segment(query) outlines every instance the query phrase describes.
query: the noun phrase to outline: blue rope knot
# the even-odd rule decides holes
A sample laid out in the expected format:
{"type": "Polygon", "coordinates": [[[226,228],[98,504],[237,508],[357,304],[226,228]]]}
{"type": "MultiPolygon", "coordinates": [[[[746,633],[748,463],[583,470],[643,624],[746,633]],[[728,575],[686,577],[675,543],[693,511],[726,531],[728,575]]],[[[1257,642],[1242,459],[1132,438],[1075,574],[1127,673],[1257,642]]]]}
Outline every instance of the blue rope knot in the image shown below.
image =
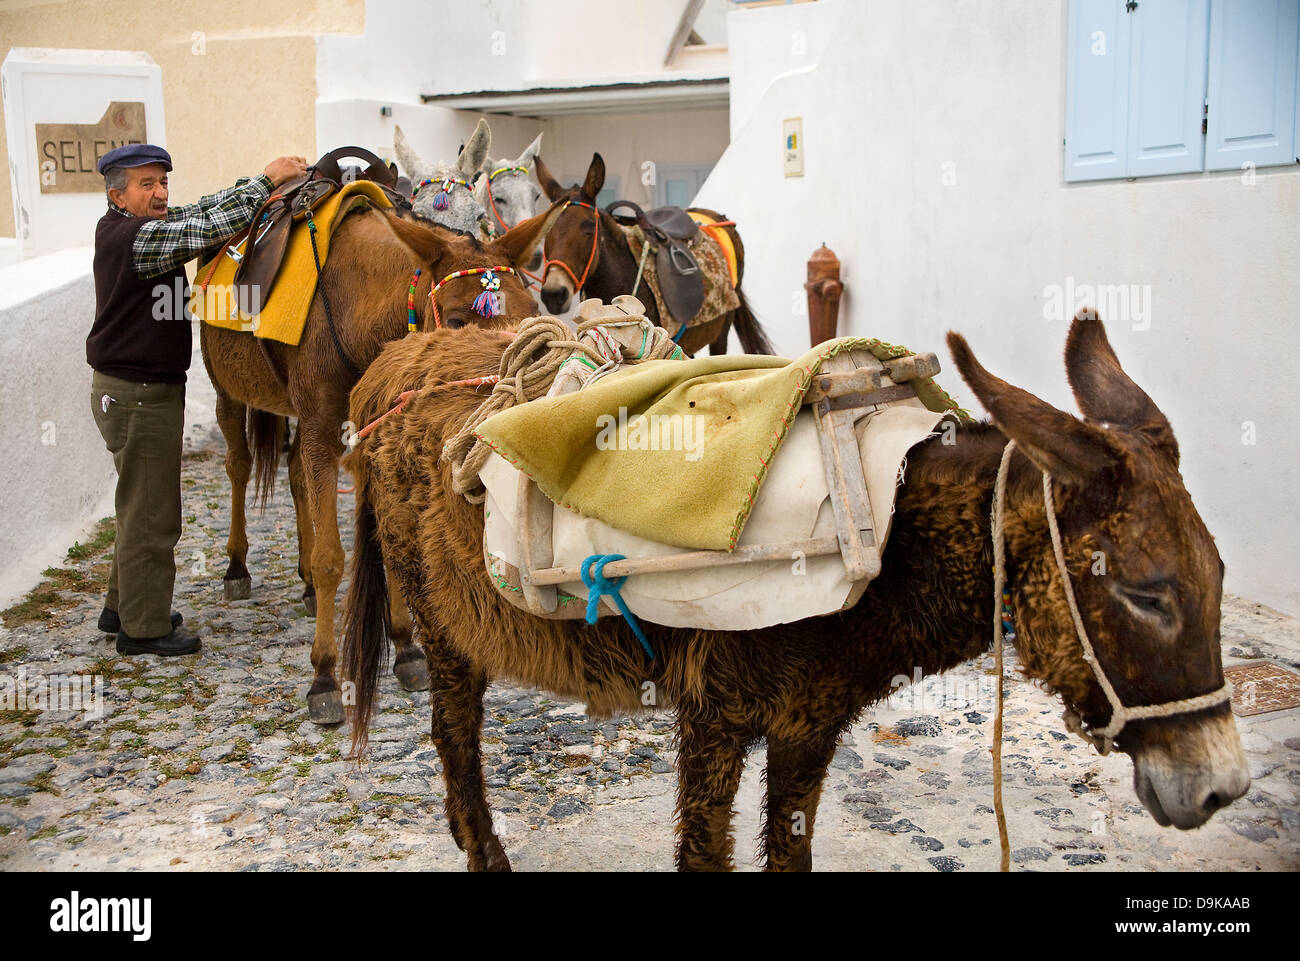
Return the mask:
{"type": "Polygon", "coordinates": [[[649,658],[654,661],[655,654],[637,620],[628,607],[621,595],[620,589],[627,576],[612,579],[606,578],[603,573],[605,565],[610,562],[625,559],[623,554],[593,554],[584,559],[581,568],[581,578],[588,591],[588,605],[586,615],[586,623],[593,624],[597,623],[600,597],[607,595],[614,599],[622,615],[634,633],[649,658]]]}

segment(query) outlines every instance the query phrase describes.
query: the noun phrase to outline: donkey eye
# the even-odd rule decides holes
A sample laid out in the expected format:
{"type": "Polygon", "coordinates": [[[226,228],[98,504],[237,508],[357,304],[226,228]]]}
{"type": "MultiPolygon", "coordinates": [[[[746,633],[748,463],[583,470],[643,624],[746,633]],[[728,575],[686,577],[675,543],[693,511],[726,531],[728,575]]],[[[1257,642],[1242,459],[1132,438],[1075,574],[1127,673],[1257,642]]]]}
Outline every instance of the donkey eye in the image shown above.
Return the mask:
{"type": "Polygon", "coordinates": [[[1138,615],[1157,619],[1168,622],[1174,620],[1174,606],[1169,589],[1139,588],[1126,587],[1122,589],[1122,597],[1138,615]]]}

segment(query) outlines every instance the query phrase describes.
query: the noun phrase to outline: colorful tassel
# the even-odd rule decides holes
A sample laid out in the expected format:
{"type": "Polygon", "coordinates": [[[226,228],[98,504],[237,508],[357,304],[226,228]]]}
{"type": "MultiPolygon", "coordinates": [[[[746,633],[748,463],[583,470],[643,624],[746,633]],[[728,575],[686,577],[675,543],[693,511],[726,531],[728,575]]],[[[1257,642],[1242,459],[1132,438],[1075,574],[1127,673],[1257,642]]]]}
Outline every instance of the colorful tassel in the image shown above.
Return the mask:
{"type": "Polygon", "coordinates": [[[450,205],[450,194],[444,190],[438,192],[435,196],[432,203],[433,208],[440,211],[448,209],[450,205]]]}
{"type": "Polygon", "coordinates": [[[501,315],[501,298],[499,294],[493,291],[485,291],[476,297],[471,308],[478,314],[485,317],[493,317],[501,315]]]}

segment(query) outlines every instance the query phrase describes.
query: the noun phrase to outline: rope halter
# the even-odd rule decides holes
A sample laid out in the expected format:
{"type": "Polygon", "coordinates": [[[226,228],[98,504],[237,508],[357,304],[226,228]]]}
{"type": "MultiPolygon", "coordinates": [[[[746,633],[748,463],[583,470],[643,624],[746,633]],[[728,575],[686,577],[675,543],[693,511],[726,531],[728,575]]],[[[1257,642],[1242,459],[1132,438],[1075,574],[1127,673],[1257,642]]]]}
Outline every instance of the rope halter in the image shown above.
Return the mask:
{"type": "Polygon", "coordinates": [[[595,260],[598,248],[600,229],[600,212],[593,204],[578,200],[568,200],[562,210],[566,210],[571,206],[578,206],[590,209],[595,213],[595,228],[591,251],[581,277],[577,277],[572,269],[562,260],[549,260],[543,253],[544,265],[542,277],[543,286],[552,266],[559,266],[573,279],[575,286],[574,295],[579,297],[595,260]]]}
{"type": "MultiPolygon", "coordinates": [[[[1151,705],[1127,706],[1123,704],[1102,668],[1091,643],[1079,611],[1066,563],[1053,500],[1051,475],[1043,470],[1043,501],[1056,562],[1075,629],[1083,651],[1083,659],[1090,667],[1112,709],[1109,723],[1103,728],[1094,730],[1087,728],[1076,710],[1068,707],[1064,718],[1067,728],[1091,743],[1104,756],[1111,751],[1120,732],[1131,721],[1190,713],[1216,706],[1230,699],[1232,690],[1229,681],[1211,693],[1151,705]]],[[[998,656],[1000,674],[1001,636],[999,632],[1002,618],[1003,590],[1005,579],[1004,554],[1003,504],[1009,455],[1016,443],[1008,441],[999,469],[994,495],[993,531],[995,570],[995,650],[998,656]]]]}
{"type": "MultiPolygon", "coordinates": [[[[436,295],[439,290],[450,281],[464,276],[479,276],[482,291],[473,302],[472,309],[481,316],[492,317],[501,315],[503,304],[503,296],[499,292],[501,284],[500,274],[507,273],[516,274],[515,270],[512,266],[498,265],[497,266],[469,268],[450,273],[430,289],[429,297],[433,305],[435,324],[440,329],[442,325],[436,295]]],[[[408,327],[410,322],[410,315],[408,315],[408,327]]],[[[411,301],[408,297],[408,308],[411,301]]]]}
{"type": "MultiPolygon", "coordinates": [[[[1129,707],[1123,705],[1100,665],[1079,612],[1065,560],[1053,499],[1051,474],[1043,470],[1044,505],[1056,563],[1083,655],[1112,707],[1110,722],[1101,730],[1089,730],[1074,707],[1067,706],[1063,719],[1067,729],[1089,742],[1105,757],[1113,749],[1115,739],[1129,721],[1154,717],[1166,717],[1198,711],[1230,700],[1232,686],[1227,681],[1216,691],[1203,695],[1152,705],[1129,707]]],[[[1010,439],[1004,449],[996,476],[992,509],[992,535],[994,559],[994,649],[997,679],[997,703],[993,735],[994,804],[1001,849],[1000,871],[1008,872],[1010,848],[1002,797],[1001,749],[1003,722],[1003,639],[1016,640],[1012,630],[1009,591],[1005,591],[1005,492],[1009,464],[1016,442],[1010,439]]]]}
{"type": "Polygon", "coordinates": [[[437,210],[445,210],[449,208],[451,191],[457,186],[462,186],[469,190],[470,185],[466,180],[450,177],[438,178],[440,179],[427,178],[412,187],[412,200],[413,202],[420,189],[431,184],[438,184],[438,191],[434,198],[432,205],[437,210]]]}

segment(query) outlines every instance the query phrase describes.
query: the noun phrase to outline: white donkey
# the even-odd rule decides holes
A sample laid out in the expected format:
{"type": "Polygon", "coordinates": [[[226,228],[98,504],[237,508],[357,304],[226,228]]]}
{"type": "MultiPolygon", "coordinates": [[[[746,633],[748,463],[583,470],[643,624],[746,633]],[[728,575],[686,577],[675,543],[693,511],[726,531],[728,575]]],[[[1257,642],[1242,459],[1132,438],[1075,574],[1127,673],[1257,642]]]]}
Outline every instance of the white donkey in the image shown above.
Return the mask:
{"type": "MultiPolygon", "coordinates": [[[[532,143],[516,158],[485,159],[475,186],[475,197],[486,210],[491,230],[499,235],[546,209],[547,201],[540,187],[532,175],[543,135],[539,133],[532,143]]],[[[530,275],[534,281],[542,269],[543,253],[539,243],[526,267],[525,283],[531,286],[530,275]]]]}
{"type": "Polygon", "coordinates": [[[406,139],[399,126],[395,128],[394,145],[399,161],[412,182],[413,212],[418,216],[438,224],[479,237],[488,236],[490,224],[483,206],[474,195],[474,182],[489,150],[491,135],[486,120],[480,119],[476,128],[454,162],[431,165],[422,160],[406,139]]]}
{"type": "Polygon", "coordinates": [[[532,177],[534,162],[540,151],[542,134],[538,134],[534,141],[516,158],[485,159],[480,169],[482,175],[475,184],[474,194],[486,211],[494,231],[499,235],[548,207],[540,187],[532,177]]]}

